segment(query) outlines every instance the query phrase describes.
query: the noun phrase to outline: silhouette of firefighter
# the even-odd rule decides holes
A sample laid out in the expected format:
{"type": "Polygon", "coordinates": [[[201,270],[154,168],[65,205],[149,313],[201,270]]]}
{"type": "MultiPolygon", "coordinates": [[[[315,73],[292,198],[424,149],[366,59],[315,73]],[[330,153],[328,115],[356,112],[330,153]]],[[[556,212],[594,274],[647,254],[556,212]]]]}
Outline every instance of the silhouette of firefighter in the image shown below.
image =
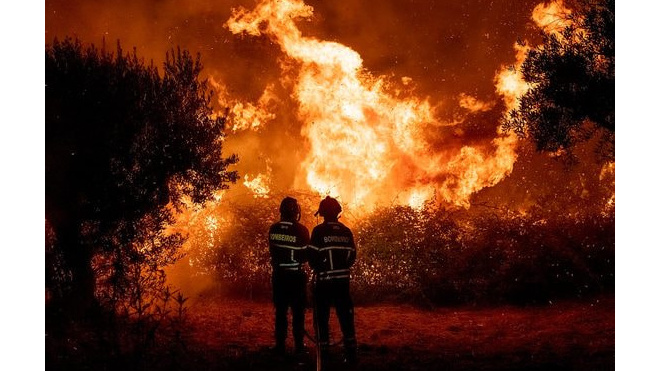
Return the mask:
{"type": "Polygon", "coordinates": [[[307,276],[302,269],[302,265],[306,260],[306,247],[309,242],[309,231],[305,226],[298,222],[301,215],[301,209],[296,199],[287,197],[282,200],[280,207],[281,220],[270,227],[269,234],[269,248],[271,257],[272,273],[273,298],[275,309],[275,344],[274,351],[279,354],[284,354],[286,350],[285,344],[287,336],[287,313],[290,306],[292,314],[292,329],[296,353],[301,355],[304,351],[304,326],[307,276]]]}
{"type": "Polygon", "coordinates": [[[354,308],[349,289],[350,275],[350,269],[356,258],[356,247],[351,230],[337,220],[342,209],[337,200],[329,196],[321,201],[316,215],[321,215],[324,221],[313,229],[308,252],[309,265],[314,270],[316,278],[314,287],[315,313],[321,359],[327,359],[329,344],[329,325],[330,307],[334,305],[343,335],[345,361],[354,364],[357,360],[357,345],[354,324],[354,308]]]}

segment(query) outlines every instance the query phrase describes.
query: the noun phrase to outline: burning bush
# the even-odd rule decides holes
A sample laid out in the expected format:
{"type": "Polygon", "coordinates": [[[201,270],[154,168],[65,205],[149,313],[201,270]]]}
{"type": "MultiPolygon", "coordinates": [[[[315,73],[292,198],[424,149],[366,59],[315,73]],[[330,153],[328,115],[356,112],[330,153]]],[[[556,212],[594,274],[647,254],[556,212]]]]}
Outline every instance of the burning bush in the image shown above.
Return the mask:
{"type": "Polygon", "coordinates": [[[358,260],[354,270],[355,280],[355,288],[358,298],[368,299],[408,299],[417,300],[421,299],[435,301],[447,290],[443,277],[447,274],[448,263],[452,254],[461,249],[459,231],[455,222],[442,213],[428,207],[418,210],[403,205],[379,209],[359,223],[356,232],[358,244],[358,260]]]}
{"type": "MultiPolygon", "coordinates": [[[[290,192],[286,194],[264,197],[254,197],[242,195],[181,216],[174,228],[181,228],[181,233],[189,237],[186,247],[188,264],[192,265],[194,274],[210,276],[218,282],[225,293],[251,298],[270,296],[270,259],[267,234],[270,225],[279,219],[279,204],[282,198],[288,195],[294,196],[306,210],[312,210],[316,202],[315,196],[308,193],[290,192]]],[[[301,222],[308,226],[313,225],[313,217],[306,212],[301,222]]]]}
{"type": "Polygon", "coordinates": [[[454,265],[458,267],[454,281],[464,301],[524,303],[543,303],[553,299],[565,297],[578,297],[613,287],[614,262],[614,220],[597,215],[577,220],[562,216],[549,219],[538,219],[531,216],[520,216],[505,218],[490,215],[486,215],[472,220],[470,227],[473,233],[466,233],[463,250],[455,258],[454,265]]]}
{"type": "MultiPolygon", "coordinates": [[[[407,302],[427,305],[482,304],[513,303],[517,304],[544,303],[559,298],[578,297],[613,289],[614,277],[614,218],[612,214],[549,216],[538,211],[524,215],[474,209],[449,211],[429,203],[419,210],[404,205],[380,208],[358,220],[350,218],[358,246],[358,258],[353,270],[353,287],[356,302],[369,303],[386,301],[407,302]]],[[[213,218],[223,219],[214,227],[197,230],[191,240],[189,258],[196,269],[213,275],[223,286],[225,292],[243,296],[267,298],[270,294],[270,267],[266,232],[270,224],[279,219],[277,210],[279,197],[237,204],[224,202],[223,207],[201,217],[206,221],[215,213],[213,218]]],[[[302,222],[310,228],[316,223],[308,214],[302,222]]],[[[314,201],[304,200],[305,210],[313,210],[314,201]]]]}

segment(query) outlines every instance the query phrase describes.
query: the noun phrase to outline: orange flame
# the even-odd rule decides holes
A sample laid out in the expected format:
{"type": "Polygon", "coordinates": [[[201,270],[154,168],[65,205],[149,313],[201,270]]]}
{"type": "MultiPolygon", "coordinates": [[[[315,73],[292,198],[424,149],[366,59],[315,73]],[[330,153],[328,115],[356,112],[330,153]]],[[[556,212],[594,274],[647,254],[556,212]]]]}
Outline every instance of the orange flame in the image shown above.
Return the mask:
{"type": "MultiPolygon", "coordinates": [[[[524,45],[514,44],[514,48],[516,52],[516,61],[514,66],[503,67],[496,77],[495,82],[497,92],[503,96],[508,111],[519,108],[519,99],[532,87],[524,79],[521,72],[521,67],[527,56],[527,54],[530,49],[529,43],[525,41],[524,45]]],[[[564,5],[563,0],[558,0],[548,3],[543,3],[539,4],[534,8],[531,18],[544,33],[554,35],[560,40],[564,39],[561,33],[562,30],[573,23],[570,18],[572,11],[564,5]]]]}
{"type": "Polygon", "coordinates": [[[269,198],[270,188],[269,184],[270,182],[270,175],[261,173],[254,177],[251,181],[246,173],[244,180],[243,185],[249,189],[252,193],[254,198],[269,198]]]}
{"type": "Polygon", "coordinates": [[[459,95],[459,103],[460,107],[464,108],[471,112],[483,112],[491,110],[495,106],[494,102],[483,102],[472,96],[463,93],[459,95]]]}
{"type": "MultiPolygon", "coordinates": [[[[303,36],[295,23],[295,19],[312,17],[313,8],[298,0],[263,0],[251,12],[243,8],[234,9],[225,26],[234,34],[246,33],[253,36],[266,35],[276,42],[287,57],[283,62],[282,71],[292,71],[288,63],[294,62],[298,74],[294,77],[293,96],[299,105],[298,118],[303,124],[301,134],[308,140],[309,150],[298,172],[295,185],[338,197],[353,206],[364,207],[393,202],[419,207],[437,193],[445,202],[468,207],[470,195],[483,188],[494,185],[509,174],[516,159],[514,141],[507,137],[497,137],[490,143],[496,149],[465,145],[461,150],[437,148],[426,139],[424,134],[446,124],[438,121],[428,100],[401,94],[383,77],[373,76],[362,67],[362,59],[357,52],[341,44],[303,36]]],[[[472,111],[483,111],[491,108],[492,104],[480,102],[472,97],[464,96],[462,106],[472,111]]],[[[412,78],[404,77],[400,81],[405,87],[412,82],[412,78]]]]}
{"type": "Polygon", "coordinates": [[[573,23],[569,18],[572,12],[571,10],[564,5],[563,0],[559,0],[548,3],[542,3],[537,5],[533,10],[531,18],[546,34],[553,34],[561,39],[561,31],[565,28],[573,23]]]}
{"type": "Polygon", "coordinates": [[[228,121],[231,125],[230,129],[234,132],[248,130],[258,131],[268,122],[276,118],[273,107],[277,101],[277,97],[273,92],[273,85],[268,85],[259,99],[256,104],[248,102],[242,102],[238,100],[230,98],[230,95],[225,86],[216,80],[211,76],[209,80],[217,95],[220,106],[227,108],[228,121]]]}
{"type": "Polygon", "coordinates": [[[521,71],[521,67],[525,59],[530,48],[528,46],[515,43],[514,48],[516,51],[516,61],[514,66],[504,67],[501,68],[495,79],[495,86],[497,91],[503,98],[508,111],[519,108],[519,99],[528,92],[531,86],[524,79],[521,71]]]}

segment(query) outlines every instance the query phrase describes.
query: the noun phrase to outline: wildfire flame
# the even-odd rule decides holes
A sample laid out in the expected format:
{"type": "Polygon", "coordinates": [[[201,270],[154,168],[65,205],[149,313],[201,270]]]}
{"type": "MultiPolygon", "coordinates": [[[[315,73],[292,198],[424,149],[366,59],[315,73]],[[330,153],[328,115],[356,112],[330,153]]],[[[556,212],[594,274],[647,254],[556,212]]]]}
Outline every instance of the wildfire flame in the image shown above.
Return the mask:
{"type": "Polygon", "coordinates": [[[472,112],[483,112],[491,110],[495,106],[494,102],[485,102],[481,101],[474,97],[463,93],[459,95],[459,103],[460,107],[464,108],[472,112]]]}
{"type": "Polygon", "coordinates": [[[524,79],[521,71],[521,67],[530,48],[528,46],[517,43],[513,45],[516,52],[516,61],[514,65],[509,67],[503,66],[500,70],[495,79],[495,86],[497,91],[503,98],[508,111],[519,108],[519,100],[531,87],[524,79]]]}
{"type": "MultiPolygon", "coordinates": [[[[293,97],[298,103],[298,118],[303,124],[301,134],[308,140],[309,150],[298,171],[295,186],[338,197],[346,203],[359,207],[394,202],[418,207],[436,194],[445,202],[466,207],[472,194],[482,188],[494,185],[509,174],[516,159],[514,139],[499,135],[491,143],[495,150],[488,146],[465,146],[459,149],[438,148],[427,141],[427,134],[443,124],[434,117],[434,112],[428,100],[399,94],[384,77],[373,76],[362,67],[362,59],[357,52],[342,44],[304,37],[294,21],[313,16],[313,8],[298,0],[263,0],[252,11],[242,8],[234,9],[226,26],[233,34],[266,35],[279,46],[287,58],[282,61],[282,71],[292,71],[291,65],[296,66],[297,76],[293,76],[293,97]]],[[[478,112],[491,108],[489,104],[465,97],[462,104],[478,112]]],[[[412,83],[412,78],[404,77],[400,80],[404,86],[412,83]]]]}
{"type": "Polygon", "coordinates": [[[270,188],[269,184],[270,182],[270,176],[266,174],[260,173],[254,177],[251,181],[248,174],[245,175],[243,185],[249,189],[252,193],[254,198],[269,198],[270,188]]]}
{"type": "Polygon", "coordinates": [[[561,31],[572,24],[569,16],[571,15],[572,11],[564,5],[563,0],[558,0],[553,2],[537,4],[532,13],[532,19],[546,34],[553,34],[561,39],[561,31]]]}
{"type": "MultiPolygon", "coordinates": [[[[513,66],[503,67],[497,75],[495,81],[496,88],[497,92],[503,96],[508,111],[519,108],[519,99],[532,87],[524,79],[521,72],[521,67],[525,60],[530,49],[529,42],[526,41],[523,45],[517,43],[513,45],[516,52],[516,61],[513,66]]],[[[540,29],[547,34],[553,34],[560,40],[564,39],[561,33],[563,29],[573,24],[570,18],[572,11],[564,5],[563,0],[559,0],[548,3],[540,3],[533,10],[531,18],[540,29]]]]}
{"type": "Polygon", "coordinates": [[[268,85],[259,99],[256,104],[249,102],[244,102],[231,98],[229,93],[224,85],[211,76],[209,81],[216,93],[220,106],[227,108],[227,115],[230,123],[232,123],[231,128],[232,132],[247,130],[257,131],[270,121],[276,118],[276,115],[271,108],[277,101],[277,97],[273,92],[273,85],[268,85]]]}

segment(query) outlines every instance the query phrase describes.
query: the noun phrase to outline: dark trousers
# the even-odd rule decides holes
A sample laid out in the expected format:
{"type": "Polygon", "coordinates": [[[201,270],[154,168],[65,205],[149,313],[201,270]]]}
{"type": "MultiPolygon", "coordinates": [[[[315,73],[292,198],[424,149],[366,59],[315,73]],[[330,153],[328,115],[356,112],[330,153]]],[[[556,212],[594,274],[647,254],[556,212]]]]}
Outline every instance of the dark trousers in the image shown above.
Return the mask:
{"type": "Polygon", "coordinates": [[[300,271],[296,272],[283,271],[281,272],[274,272],[272,277],[273,291],[273,298],[275,309],[275,332],[276,346],[284,348],[287,335],[287,318],[288,308],[291,307],[292,317],[292,329],[295,345],[297,349],[302,349],[303,345],[304,331],[304,324],[306,297],[306,288],[307,278],[304,272],[300,271]]]}
{"type": "Polygon", "coordinates": [[[316,311],[319,341],[321,346],[327,348],[329,341],[329,327],[330,307],[334,306],[340,325],[344,340],[344,348],[347,353],[354,353],[357,345],[355,336],[354,317],[354,306],[350,295],[349,280],[345,279],[339,279],[335,280],[319,281],[315,284],[314,294],[314,298],[316,302],[316,311]]]}

